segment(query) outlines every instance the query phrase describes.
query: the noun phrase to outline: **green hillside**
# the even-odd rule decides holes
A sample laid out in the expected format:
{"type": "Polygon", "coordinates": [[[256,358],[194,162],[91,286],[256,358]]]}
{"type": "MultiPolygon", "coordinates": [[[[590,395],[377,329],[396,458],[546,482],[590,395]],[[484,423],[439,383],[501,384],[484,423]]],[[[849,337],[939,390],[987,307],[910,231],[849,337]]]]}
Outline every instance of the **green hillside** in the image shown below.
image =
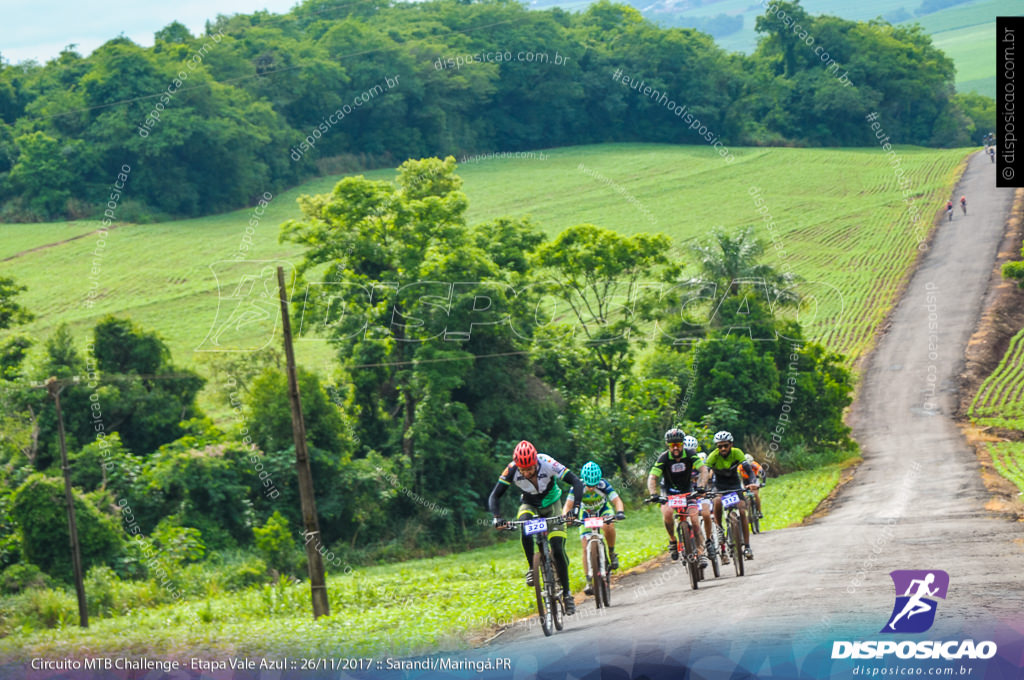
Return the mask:
{"type": "MultiPolygon", "coordinates": [[[[821,297],[818,318],[803,320],[834,349],[856,356],[863,351],[893,298],[898,283],[917,254],[915,233],[888,160],[882,150],[734,149],[735,163],[725,164],[711,148],[662,145],[600,145],[547,151],[547,159],[487,160],[466,163],[459,168],[470,201],[469,222],[475,223],[503,215],[531,215],[549,235],[580,222],[591,222],[623,232],[656,231],[670,235],[678,247],[720,225],[730,229],[756,224],[759,236],[784,248],[786,260],[776,260],[808,281],[833,284],[842,294],[821,297]],[[749,191],[758,187],[775,224],[774,231],[766,230],[749,191]]],[[[94,307],[86,307],[96,236],[65,240],[88,231],[89,223],[2,225],[4,272],[28,287],[22,302],[39,317],[24,330],[42,338],[66,321],[81,340],[96,321],[109,312],[128,316],[165,336],[177,363],[196,364],[199,348],[217,318],[217,282],[210,265],[231,259],[239,250],[252,209],[198,219],[147,225],[123,225],[110,231],[99,262],[98,296],[94,307]]],[[[924,222],[945,199],[965,150],[899,149],[924,222]]],[[[251,259],[298,262],[298,248],[277,242],[280,223],[299,214],[295,200],[300,194],[327,192],[339,177],[322,178],[274,197],[252,236],[251,259]]],[[[331,354],[322,341],[300,343],[299,361],[320,366],[331,354]]],[[[228,264],[231,275],[258,272],[259,265],[228,264]]],[[[393,170],[366,173],[377,179],[393,179],[393,170]]],[[[249,339],[253,348],[269,340],[257,332],[249,339]]]]}
{"type": "MultiPolygon", "coordinates": [[[[935,45],[954,60],[957,70],[956,84],[958,92],[976,92],[989,96],[995,93],[995,56],[992,48],[996,16],[1019,14],[1019,4],[1008,0],[985,0],[964,3],[928,14],[915,14],[921,3],[916,0],[867,0],[857,3],[848,3],[837,0],[805,0],[800,4],[811,14],[827,14],[858,21],[866,21],[882,17],[894,23],[910,24],[919,23],[932,38],[935,45]]],[[[716,42],[727,50],[749,53],[754,50],[758,37],[754,29],[756,17],[764,12],[764,4],[747,0],[722,0],[721,2],[699,3],[688,9],[678,10],[676,5],[664,11],[661,5],[634,3],[647,17],[663,25],[686,25],[682,18],[702,21],[718,15],[743,16],[742,28],[727,35],[715,36],[716,42]]]]}

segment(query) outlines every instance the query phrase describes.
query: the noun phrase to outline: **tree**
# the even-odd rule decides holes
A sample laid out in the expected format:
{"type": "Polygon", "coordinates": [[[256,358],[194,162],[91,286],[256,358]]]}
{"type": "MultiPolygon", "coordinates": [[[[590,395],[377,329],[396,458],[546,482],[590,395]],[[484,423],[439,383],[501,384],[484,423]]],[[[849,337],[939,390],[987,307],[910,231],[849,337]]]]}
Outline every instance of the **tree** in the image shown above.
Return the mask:
{"type": "MultiPolygon", "coordinates": [[[[64,486],[62,480],[35,473],[25,481],[14,494],[11,512],[21,531],[24,558],[55,578],[70,582],[72,575],[64,486]]],[[[109,499],[105,496],[89,498],[76,491],[74,495],[75,510],[83,568],[86,572],[92,565],[115,564],[123,549],[123,534],[113,518],[97,509],[96,500],[109,499]]]]}
{"type": "MultiPolygon", "coordinates": [[[[136,453],[148,453],[186,433],[179,424],[202,415],[196,404],[196,397],[205,382],[197,373],[171,365],[171,352],[155,332],[147,332],[130,321],[107,315],[94,328],[92,349],[99,371],[100,386],[97,391],[105,432],[118,431],[126,448],[136,453]]],[[[84,434],[90,439],[94,437],[90,426],[84,434]]]]}
{"type": "Polygon", "coordinates": [[[804,42],[808,32],[813,29],[811,18],[797,0],[771,2],[771,10],[756,18],[755,31],[768,35],[758,46],[759,52],[766,55],[773,54],[781,67],[780,74],[785,77],[793,77],[802,63],[806,63],[809,59],[801,58],[804,42]],[[802,26],[804,31],[803,37],[793,30],[796,25],[802,26]],[[791,24],[784,21],[783,16],[792,19],[791,24]]]}
{"type": "MultiPolygon", "coordinates": [[[[281,370],[268,368],[252,382],[252,389],[245,402],[246,424],[255,444],[263,451],[276,451],[286,449],[294,445],[287,379],[281,370]]],[[[308,444],[343,457],[351,454],[349,427],[343,420],[340,409],[332,401],[321,385],[318,375],[299,367],[297,373],[308,444]]]]}
{"type": "MultiPolygon", "coordinates": [[[[779,371],[771,354],[759,352],[757,345],[766,345],[741,336],[726,335],[701,341],[696,348],[695,361],[695,388],[686,412],[687,419],[698,421],[714,406],[718,411],[728,406],[741,414],[743,425],[732,433],[739,437],[766,430],[777,413],[781,399],[779,371]]],[[[716,424],[712,427],[724,428],[716,424]]]]}
{"type": "Polygon", "coordinates": [[[793,305],[799,302],[799,298],[791,287],[797,278],[790,273],[780,273],[770,265],[758,261],[765,253],[764,242],[754,237],[753,228],[749,227],[733,236],[720,229],[713,230],[711,241],[693,246],[692,251],[698,260],[700,292],[713,294],[725,292],[727,296],[738,296],[743,285],[763,285],[770,304],[793,305]]]}
{"type": "Polygon", "coordinates": [[[16,296],[28,289],[24,286],[18,285],[12,278],[0,276],[0,331],[31,321],[35,317],[32,313],[15,301],[16,296]]]}
{"type": "MultiPolygon", "coordinates": [[[[584,345],[590,353],[593,368],[604,376],[607,382],[610,406],[615,404],[615,384],[631,368],[632,352],[641,329],[641,322],[649,315],[655,300],[653,293],[638,284],[652,282],[656,268],[668,264],[667,253],[671,244],[667,236],[641,233],[629,238],[591,224],[580,224],[564,231],[553,241],[543,244],[535,251],[536,266],[547,268],[553,275],[554,285],[548,289],[569,304],[576,325],[570,327],[582,329],[584,345]]],[[[667,277],[676,271],[670,267],[667,277]]]]}

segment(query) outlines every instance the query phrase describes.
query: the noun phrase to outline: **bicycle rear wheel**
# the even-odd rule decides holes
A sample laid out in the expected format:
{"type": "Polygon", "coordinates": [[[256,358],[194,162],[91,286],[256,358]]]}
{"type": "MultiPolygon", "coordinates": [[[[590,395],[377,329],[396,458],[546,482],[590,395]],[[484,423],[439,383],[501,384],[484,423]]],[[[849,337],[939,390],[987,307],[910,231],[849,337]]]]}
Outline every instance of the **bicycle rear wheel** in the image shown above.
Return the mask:
{"type": "Polygon", "coordinates": [[[744,576],[744,568],[742,546],[742,533],[741,524],[737,513],[732,512],[728,520],[728,541],[732,554],[736,576],[744,576]]]}
{"type": "Polygon", "coordinates": [[[538,551],[534,553],[532,567],[535,592],[539,617],[545,636],[549,636],[553,634],[553,621],[552,613],[547,605],[547,597],[546,590],[547,584],[546,580],[541,581],[544,571],[541,567],[542,559],[540,552],[538,551]]]}
{"type": "Polygon", "coordinates": [[[748,506],[747,510],[749,523],[751,532],[755,534],[761,533],[760,532],[759,518],[757,517],[756,502],[752,494],[748,498],[748,506]]]}
{"type": "Polygon", "coordinates": [[[604,575],[601,569],[601,563],[600,556],[601,550],[600,541],[592,538],[588,543],[588,568],[597,608],[599,609],[605,606],[603,585],[604,581],[604,575]]]}

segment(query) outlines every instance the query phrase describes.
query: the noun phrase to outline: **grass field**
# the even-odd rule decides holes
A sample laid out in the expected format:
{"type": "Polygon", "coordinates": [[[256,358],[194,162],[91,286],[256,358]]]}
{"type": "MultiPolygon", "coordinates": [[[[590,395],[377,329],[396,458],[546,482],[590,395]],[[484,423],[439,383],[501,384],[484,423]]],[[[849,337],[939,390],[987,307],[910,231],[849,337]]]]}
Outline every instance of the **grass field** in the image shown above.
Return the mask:
{"type": "Polygon", "coordinates": [[[991,97],[995,96],[996,51],[995,46],[996,27],[995,20],[996,16],[1019,14],[1019,5],[1009,0],[988,0],[951,7],[935,13],[916,18],[908,23],[917,22],[931,35],[935,45],[954,61],[956,68],[956,87],[958,92],[974,92],[991,97]]]}
{"type": "Polygon", "coordinates": [[[968,412],[969,417],[978,425],[998,427],[1008,429],[1024,430],[1024,330],[1020,330],[1012,339],[1000,363],[982,384],[974,398],[968,412]]]}
{"type": "MultiPolygon", "coordinates": [[[[753,224],[759,236],[785,250],[784,260],[770,247],[775,263],[818,285],[818,315],[801,319],[810,331],[834,349],[855,357],[867,348],[876,327],[894,300],[896,288],[917,255],[916,247],[951,188],[966,151],[900,147],[899,158],[908,175],[923,222],[913,228],[887,155],[876,149],[732,149],[737,161],[727,165],[711,148],[662,145],[600,145],[547,151],[548,159],[490,160],[459,166],[470,201],[468,221],[474,223],[505,215],[531,215],[550,236],[579,222],[593,222],[627,234],[654,230],[671,236],[685,265],[687,243],[706,236],[717,225],[733,230],[753,224]],[[759,188],[776,228],[767,230],[749,192],[759,188]]],[[[126,316],[164,335],[178,364],[195,365],[203,352],[197,352],[218,317],[218,284],[211,265],[237,254],[252,209],[204,218],[148,225],[124,225],[112,230],[99,251],[95,234],[60,244],[98,224],[1,225],[4,258],[4,272],[30,289],[19,299],[39,317],[23,329],[38,338],[47,336],[61,322],[68,322],[83,344],[90,327],[107,312],[126,316]],[[93,308],[85,306],[92,278],[100,293],[93,308]]],[[[277,242],[280,222],[299,215],[295,199],[299,194],[327,192],[339,178],[330,176],[275,196],[255,230],[249,258],[297,263],[299,248],[277,242]]],[[[324,342],[303,342],[296,348],[299,362],[320,369],[331,355],[324,342]]],[[[227,297],[243,273],[259,273],[260,265],[218,264],[227,297]]],[[[255,347],[270,341],[271,327],[256,324],[241,344],[255,347]]],[[[365,173],[376,179],[393,179],[392,169],[365,173]]]]}
{"type": "Polygon", "coordinates": [[[996,470],[1012,482],[1024,493],[1024,442],[1006,442],[989,444],[988,449],[991,454],[996,470]]]}
{"type": "Polygon", "coordinates": [[[996,64],[995,45],[996,23],[992,22],[934,33],[932,37],[935,46],[952,58],[956,66],[956,87],[958,92],[974,92],[994,98],[996,89],[996,64]]]}
{"type": "MultiPolygon", "coordinates": [[[[467,632],[495,625],[510,625],[536,611],[531,591],[522,584],[526,566],[518,539],[489,547],[449,556],[351,570],[347,574],[327,575],[331,615],[313,622],[310,612],[308,585],[283,583],[258,586],[236,592],[224,592],[209,584],[204,593],[177,604],[158,607],[129,607],[127,614],[91,619],[89,629],[79,629],[73,593],[40,591],[0,599],[0,662],[39,656],[58,657],[123,653],[222,659],[227,655],[256,657],[319,656],[419,653],[466,646],[467,632]],[[24,611],[43,611],[55,622],[53,629],[29,623],[24,611]]],[[[766,530],[796,523],[813,510],[835,484],[841,466],[834,466],[772,479],[762,494],[766,530]]],[[[622,571],[664,554],[667,538],[657,508],[629,511],[626,522],[619,526],[618,550],[622,571]]],[[[574,591],[583,589],[581,549],[576,528],[571,530],[568,545],[574,591]]],[[[598,615],[592,597],[577,606],[577,617],[598,615]]],[[[632,601],[634,594],[620,586],[612,589],[612,603],[632,601]]],[[[723,572],[723,579],[733,579],[731,568],[723,572]]],[[[686,580],[685,571],[677,569],[678,578],[686,580]]],[[[536,626],[536,620],[515,624],[536,626]]]]}

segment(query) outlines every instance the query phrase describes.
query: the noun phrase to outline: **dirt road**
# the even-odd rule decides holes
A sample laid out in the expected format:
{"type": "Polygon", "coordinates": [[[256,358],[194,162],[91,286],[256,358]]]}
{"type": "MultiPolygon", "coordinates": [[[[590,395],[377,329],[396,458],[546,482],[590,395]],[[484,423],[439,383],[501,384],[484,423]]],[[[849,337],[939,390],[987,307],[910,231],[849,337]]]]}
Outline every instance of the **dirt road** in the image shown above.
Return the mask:
{"type": "Polygon", "coordinates": [[[954,196],[967,195],[970,211],[941,226],[891,319],[891,324],[864,368],[863,383],[850,420],[865,457],[853,480],[841,490],[830,513],[809,526],[765,533],[754,540],[755,557],[745,578],[736,578],[731,569],[692,592],[682,570],[673,564],[621,579],[613,590],[612,608],[599,616],[590,597],[580,607],[582,613],[568,619],[565,631],[545,639],[537,624],[515,626],[471,658],[509,657],[516,669],[508,677],[632,677],[680,677],[685,665],[697,677],[721,677],[737,669],[779,677],[812,677],[831,666],[823,650],[835,639],[876,639],[894,605],[894,588],[888,572],[897,569],[943,569],[950,574],[949,594],[940,604],[928,639],[986,635],[1005,640],[1000,650],[1019,655],[1024,633],[1024,527],[984,510],[986,496],[976,460],[950,416],[956,406],[955,382],[967,341],[978,320],[983,297],[1011,203],[1013,190],[994,188],[994,166],[980,153],[973,155],[954,196]]]}

